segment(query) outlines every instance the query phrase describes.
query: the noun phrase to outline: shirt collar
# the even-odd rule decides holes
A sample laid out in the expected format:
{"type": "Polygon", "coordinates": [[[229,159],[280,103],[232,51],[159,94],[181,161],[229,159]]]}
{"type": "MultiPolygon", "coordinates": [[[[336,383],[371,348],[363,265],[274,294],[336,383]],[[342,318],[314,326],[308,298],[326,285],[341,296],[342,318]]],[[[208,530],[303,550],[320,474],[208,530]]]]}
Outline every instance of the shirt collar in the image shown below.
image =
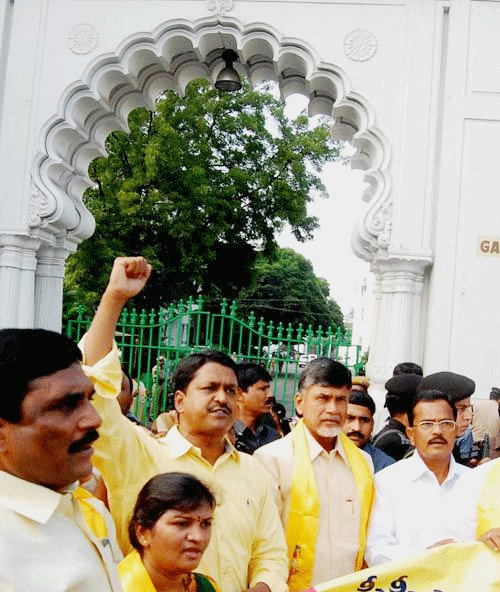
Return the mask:
{"type": "MultiPolygon", "coordinates": [[[[195,455],[202,458],[201,450],[186,439],[180,432],[177,425],[174,425],[160,441],[168,444],[171,455],[175,459],[182,457],[191,451],[195,455]]],[[[225,453],[235,458],[235,460],[239,460],[239,453],[229,441],[226,437],[225,442],[225,453]]]]}
{"type": "Polygon", "coordinates": [[[1,470],[0,473],[0,505],[38,523],[44,524],[49,520],[56,510],[63,496],[63,494],[43,486],[21,479],[1,470]]]}
{"type": "MultiPolygon", "coordinates": [[[[308,445],[310,458],[311,462],[322,453],[329,455],[330,453],[324,449],[314,437],[309,430],[305,424],[304,424],[306,440],[308,445]]],[[[334,448],[332,449],[331,454],[334,455],[338,453],[344,460],[344,461],[348,462],[341,442],[340,435],[336,439],[336,443],[334,448]]]]}
{"type": "MultiPolygon", "coordinates": [[[[435,478],[434,474],[427,466],[415,448],[414,454],[409,459],[410,472],[413,480],[416,480],[426,474],[435,478]]],[[[448,474],[442,485],[451,480],[458,478],[459,474],[457,470],[457,464],[452,455],[450,455],[450,462],[448,474]]]]}

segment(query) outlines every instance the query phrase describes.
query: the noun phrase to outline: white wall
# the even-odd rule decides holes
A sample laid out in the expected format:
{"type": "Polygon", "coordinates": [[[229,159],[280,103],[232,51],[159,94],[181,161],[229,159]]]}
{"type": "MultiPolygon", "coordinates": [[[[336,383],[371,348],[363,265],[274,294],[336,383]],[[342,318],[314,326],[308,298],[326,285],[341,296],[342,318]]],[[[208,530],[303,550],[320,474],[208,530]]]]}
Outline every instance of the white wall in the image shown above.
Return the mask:
{"type": "Polygon", "coordinates": [[[425,372],[447,369],[468,375],[476,381],[476,395],[487,398],[491,387],[500,383],[500,352],[498,347],[500,328],[500,307],[498,297],[500,289],[500,257],[483,253],[479,248],[480,238],[500,239],[500,197],[498,189],[498,175],[500,164],[500,16],[500,4],[496,2],[473,1],[454,4],[450,13],[450,46],[448,56],[445,107],[441,159],[443,163],[437,195],[437,223],[435,237],[435,262],[432,270],[425,361],[425,372]]]}

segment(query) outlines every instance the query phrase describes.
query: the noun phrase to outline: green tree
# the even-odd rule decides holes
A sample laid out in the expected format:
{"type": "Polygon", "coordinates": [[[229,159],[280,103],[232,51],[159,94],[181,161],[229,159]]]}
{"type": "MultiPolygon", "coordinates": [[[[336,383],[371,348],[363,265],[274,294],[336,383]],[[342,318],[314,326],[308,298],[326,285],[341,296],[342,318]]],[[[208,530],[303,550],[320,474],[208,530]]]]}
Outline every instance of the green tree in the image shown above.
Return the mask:
{"type": "Polygon", "coordinates": [[[291,249],[287,248],[278,249],[277,259],[271,261],[261,256],[256,263],[256,276],[251,287],[242,290],[240,297],[241,307],[246,312],[253,310],[258,318],[262,316],[266,322],[273,320],[274,324],[282,322],[285,328],[291,323],[295,329],[301,322],[305,330],[310,324],[315,328],[321,326],[326,330],[329,325],[334,329],[338,327],[343,328],[343,316],[340,308],[336,302],[329,297],[329,285],[326,280],[315,275],[311,262],[291,249]]]}
{"type": "Polygon", "coordinates": [[[251,282],[255,260],[259,252],[271,257],[276,251],[275,235],[287,222],[298,240],[308,240],[317,226],[317,219],[308,215],[307,204],[317,194],[325,196],[326,192],[318,174],[325,163],[338,157],[338,148],[329,138],[329,128],[323,124],[311,130],[305,113],[291,122],[285,117],[283,104],[269,93],[252,90],[248,84],[237,93],[221,93],[202,79],[188,84],[184,98],[169,90],[157,102],[155,112],[137,108],[129,116],[129,134],[114,132],[106,140],[107,157],[93,160],[88,173],[97,185],[85,193],[84,202],[96,218],[96,232],[68,259],[65,294],[94,307],[103,288],[114,256],[143,253],[153,264],[154,275],[138,302],[138,306],[155,307],[198,293],[216,297],[236,297],[240,289],[251,282]]]}

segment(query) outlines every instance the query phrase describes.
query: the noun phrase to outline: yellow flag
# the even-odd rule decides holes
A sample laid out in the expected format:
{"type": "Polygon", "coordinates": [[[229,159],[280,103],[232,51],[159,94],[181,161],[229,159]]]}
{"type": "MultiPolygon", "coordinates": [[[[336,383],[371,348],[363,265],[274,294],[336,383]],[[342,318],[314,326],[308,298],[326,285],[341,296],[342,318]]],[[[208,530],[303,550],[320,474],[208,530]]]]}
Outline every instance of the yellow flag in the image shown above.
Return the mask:
{"type": "Polygon", "coordinates": [[[500,552],[494,552],[481,542],[449,544],[434,548],[421,555],[409,559],[385,563],[317,585],[309,590],[319,592],[484,592],[500,592],[500,552]]]}

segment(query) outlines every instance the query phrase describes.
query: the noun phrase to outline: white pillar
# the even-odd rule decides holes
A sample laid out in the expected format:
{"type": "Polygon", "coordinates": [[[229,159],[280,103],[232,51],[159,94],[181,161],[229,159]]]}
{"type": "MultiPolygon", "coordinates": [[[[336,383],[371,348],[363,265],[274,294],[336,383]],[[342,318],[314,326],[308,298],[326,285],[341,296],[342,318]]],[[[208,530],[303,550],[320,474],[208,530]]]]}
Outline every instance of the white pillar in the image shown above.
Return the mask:
{"type": "Polygon", "coordinates": [[[40,245],[40,241],[29,237],[10,234],[0,234],[0,328],[12,327],[29,328],[34,327],[34,294],[36,259],[36,253],[40,245]]]}
{"type": "Polygon", "coordinates": [[[37,264],[35,278],[35,306],[34,327],[41,328],[57,331],[61,331],[62,313],[63,282],[65,267],[65,261],[70,252],[66,249],[61,247],[55,247],[47,245],[42,245],[37,254],[37,264]]]}
{"type": "Polygon", "coordinates": [[[383,408],[385,393],[384,383],[392,376],[394,366],[401,362],[422,363],[423,325],[422,301],[425,269],[432,263],[429,257],[417,258],[400,256],[396,257],[390,257],[377,259],[371,266],[376,278],[374,331],[367,366],[367,374],[370,380],[370,393],[375,400],[378,409],[383,408]]]}

